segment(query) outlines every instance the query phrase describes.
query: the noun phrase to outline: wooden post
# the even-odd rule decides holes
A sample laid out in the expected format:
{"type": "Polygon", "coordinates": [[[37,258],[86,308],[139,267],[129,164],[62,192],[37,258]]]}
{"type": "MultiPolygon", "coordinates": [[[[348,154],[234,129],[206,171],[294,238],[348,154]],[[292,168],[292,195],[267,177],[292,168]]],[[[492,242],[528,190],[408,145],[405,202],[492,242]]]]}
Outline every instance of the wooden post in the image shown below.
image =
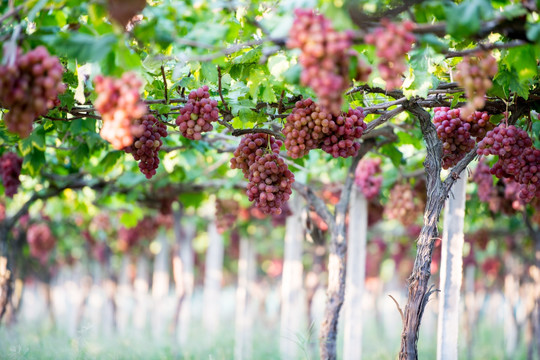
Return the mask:
{"type": "Polygon", "coordinates": [[[459,178],[455,183],[452,192],[446,202],[443,229],[442,252],[440,274],[440,291],[437,345],[437,360],[458,360],[459,306],[461,284],[463,275],[463,248],[464,238],[463,234],[465,210],[466,186],[467,179],[466,174],[462,172],[459,178]]]}
{"type": "Polygon", "coordinates": [[[217,230],[215,219],[208,224],[208,230],[209,244],[206,255],[204,288],[203,303],[203,324],[208,336],[209,340],[218,332],[220,323],[220,294],[221,290],[222,274],[224,251],[223,239],[217,230]]]}
{"type": "Polygon", "coordinates": [[[296,359],[298,356],[299,346],[295,341],[298,335],[306,333],[302,321],[302,307],[304,303],[303,296],[303,267],[302,263],[303,243],[303,231],[301,217],[301,199],[296,195],[289,200],[290,207],[293,214],[287,218],[285,240],[283,273],[282,278],[281,301],[280,351],[282,359],[296,359]]]}
{"type": "Polygon", "coordinates": [[[361,359],[362,353],[362,323],[365,316],[362,307],[365,277],[366,246],[367,236],[367,201],[363,194],[355,186],[352,191],[349,214],[347,258],[346,287],[344,307],[344,349],[343,360],[350,360],[361,359]]]}
{"type": "Polygon", "coordinates": [[[155,338],[161,338],[165,327],[164,322],[164,316],[167,315],[163,312],[166,297],[169,292],[169,246],[167,238],[167,233],[165,229],[161,229],[158,235],[159,251],[155,256],[152,286],[153,310],[152,322],[153,334],[155,338]]]}

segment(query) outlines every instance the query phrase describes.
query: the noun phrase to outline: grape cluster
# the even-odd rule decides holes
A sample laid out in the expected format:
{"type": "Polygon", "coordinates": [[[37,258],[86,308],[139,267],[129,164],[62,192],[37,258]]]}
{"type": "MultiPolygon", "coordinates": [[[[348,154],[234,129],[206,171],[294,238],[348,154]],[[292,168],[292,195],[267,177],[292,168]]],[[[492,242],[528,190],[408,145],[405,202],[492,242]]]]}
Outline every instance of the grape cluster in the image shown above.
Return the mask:
{"type": "Polygon", "coordinates": [[[272,224],[274,227],[283,226],[286,224],[286,220],[289,216],[293,215],[292,211],[288,204],[289,203],[284,203],[281,208],[281,213],[272,215],[272,224]]]}
{"type": "Polygon", "coordinates": [[[237,219],[240,208],[239,203],[233,199],[216,199],[216,223],[218,232],[221,234],[230,229],[234,226],[237,219]]]}
{"type": "Polygon", "coordinates": [[[364,116],[362,108],[352,109],[338,116],[334,116],[326,111],[322,110],[320,106],[308,98],[297,102],[293,110],[286,120],[286,123],[282,131],[285,136],[285,145],[288,155],[295,159],[302,157],[308,154],[310,150],[320,148],[336,157],[340,156],[345,157],[356,155],[360,146],[355,140],[361,137],[367,125],[363,122],[364,116]]]}
{"type": "Polygon", "coordinates": [[[135,160],[139,161],[139,169],[149,180],[155,174],[160,162],[159,157],[159,151],[163,143],[161,138],[167,136],[167,129],[165,124],[158,120],[152,115],[146,115],[141,118],[134,121],[134,126],[138,126],[137,135],[140,133],[142,135],[138,136],[134,135],[133,144],[123,149],[127,153],[131,153],[135,160]]]}
{"type": "Polygon", "coordinates": [[[338,116],[334,121],[337,128],[329,136],[325,137],[321,146],[322,150],[332,155],[334,158],[341,157],[345,158],[357,155],[360,145],[360,144],[354,141],[361,137],[367,126],[367,124],[363,121],[364,117],[363,108],[358,108],[354,109],[349,109],[349,111],[338,116]]]}
{"type": "Polygon", "coordinates": [[[455,165],[470,151],[474,148],[475,142],[470,133],[471,125],[460,118],[460,109],[439,108],[435,108],[434,122],[437,129],[437,134],[443,143],[443,168],[447,169],[455,165]]]}
{"type": "Polygon", "coordinates": [[[366,199],[370,200],[376,197],[379,193],[382,183],[382,176],[374,176],[381,173],[381,169],[380,166],[381,162],[380,158],[374,158],[372,159],[363,159],[358,165],[355,172],[355,182],[358,187],[362,192],[366,199]]]}
{"type": "Polygon", "coordinates": [[[282,211],[281,206],[288,201],[292,192],[291,188],[294,181],[294,176],[282,159],[278,154],[271,152],[259,157],[249,168],[250,173],[248,178],[247,193],[250,201],[255,201],[255,206],[267,214],[279,215],[282,211]]]}
{"type": "Polygon", "coordinates": [[[266,149],[271,149],[272,152],[279,154],[280,148],[283,143],[279,140],[276,141],[273,137],[265,134],[258,133],[256,134],[247,134],[242,138],[238,147],[235,151],[234,156],[231,160],[231,169],[241,169],[245,178],[248,178],[250,166],[260,157],[264,154],[266,149]]]}
{"type": "Polygon", "coordinates": [[[179,129],[183,136],[192,140],[200,140],[202,137],[202,132],[212,131],[213,127],[211,123],[218,120],[219,114],[217,106],[218,105],[217,101],[211,99],[208,90],[210,89],[206,85],[196,90],[190,92],[186,105],[180,109],[181,115],[177,118],[176,123],[179,127],[179,129]]]}
{"type": "Polygon", "coordinates": [[[134,73],[128,72],[123,74],[120,79],[98,75],[95,79],[95,89],[98,94],[95,104],[97,111],[102,115],[103,125],[100,134],[102,138],[110,142],[115,149],[121,150],[128,146],[132,145],[134,137],[140,137],[142,128],[134,124],[134,121],[144,116],[148,109],[141,99],[139,93],[142,83],[134,73]]]}
{"type": "Polygon", "coordinates": [[[383,26],[375,29],[373,33],[366,35],[365,39],[366,43],[375,45],[377,50],[376,54],[381,60],[378,67],[381,78],[386,81],[386,89],[389,90],[401,87],[403,82],[401,76],[407,70],[406,61],[406,54],[410,51],[415,40],[414,34],[411,32],[414,28],[414,23],[407,21],[400,24],[396,24],[384,19],[380,22],[383,26]]]}
{"type": "Polygon", "coordinates": [[[130,228],[120,227],[118,234],[118,247],[121,252],[126,252],[134,248],[140,241],[153,239],[156,235],[160,225],[156,219],[148,216],[146,216],[141,220],[139,221],[135,227],[130,228]]]}
{"type": "Polygon", "coordinates": [[[295,177],[279,155],[279,149],[282,144],[282,142],[264,134],[246,134],[242,139],[231,160],[231,168],[238,168],[242,170],[246,179],[248,179],[247,192],[250,201],[255,201],[255,206],[260,209],[263,213],[277,215],[281,213],[283,204],[288,200],[292,192],[291,187],[295,177]]]}
{"type": "Polygon", "coordinates": [[[525,130],[519,129],[512,125],[508,126],[504,124],[501,124],[488,132],[483,140],[479,144],[477,152],[478,155],[494,155],[498,156],[498,162],[491,168],[491,173],[495,175],[499,178],[508,178],[516,182],[521,185],[519,196],[524,202],[529,202],[536,196],[540,196],[540,150],[536,149],[532,144],[532,140],[525,130]]]}
{"type": "Polygon", "coordinates": [[[493,195],[494,190],[492,173],[491,174],[489,165],[481,158],[473,174],[473,180],[477,185],[477,190],[479,199],[484,202],[488,202],[493,195]]]}
{"type": "Polygon", "coordinates": [[[20,182],[19,178],[23,161],[23,159],[14,153],[8,152],[0,157],[0,174],[2,178],[2,182],[5,189],[5,195],[11,198],[17,193],[20,182]]]}
{"type": "Polygon", "coordinates": [[[457,70],[455,78],[459,85],[465,89],[465,94],[469,101],[466,106],[461,110],[464,117],[471,115],[477,109],[481,109],[485,104],[485,96],[487,91],[491,88],[492,84],[491,77],[495,76],[498,70],[496,59],[488,53],[479,53],[474,56],[465,56],[461,62],[457,66],[457,70]]]}
{"type": "Polygon", "coordinates": [[[352,43],[352,32],[338,32],[334,30],[330,21],[322,15],[316,13],[310,9],[296,9],[294,22],[290,31],[287,46],[291,48],[300,48],[301,52],[299,61],[303,68],[301,75],[301,83],[312,88],[317,95],[321,106],[326,110],[335,115],[341,111],[342,97],[343,92],[349,87],[348,76],[349,78],[350,50],[352,43]]]}
{"type": "Polygon", "coordinates": [[[474,136],[477,142],[483,139],[487,133],[489,131],[494,129],[495,125],[490,122],[490,115],[486,112],[475,111],[467,116],[466,117],[462,111],[460,111],[460,115],[462,120],[470,124],[469,132],[473,138],[474,136]]]}
{"type": "Polygon", "coordinates": [[[406,227],[413,224],[417,219],[419,215],[423,212],[424,202],[420,194],[408,183],[404,183],[400,184],[398,183],[391,189],[389,199],[385,209],[386,214],[389,219],[394,219],[399,221],[406,227]]]}
{"type": "Polygon", "coordinates": [[[66,88],[65,84],[61,81],[64,70],[58,58],[50,55],[45,47],[41,46],[22,55],[19,48],[13,65],[0,65],[0,104],[10,111],[4,115],[5,123],[9,131],[17,134],[22,138],[28,137],[32,130],[32,124],[38,117],[46,115],[49,109],[53,108],[58,95],[65,92],[66,88]]]}
{"type": "Polygon", "coordinates": [[[5,220],[6,214],[6,206],[4,202],[2,201],[0,201],[0,222],[5,220]]]}
{"type": "Polygon", "coordinates": [[[39,223],[30,225],[27,232],[27,240],[30,248],[30,252],[31,256],[37,259],[42,263],[45,263],[48,255],[50,251],[55,247],[56,241],[48,225],[44,223],[39,223]]]}

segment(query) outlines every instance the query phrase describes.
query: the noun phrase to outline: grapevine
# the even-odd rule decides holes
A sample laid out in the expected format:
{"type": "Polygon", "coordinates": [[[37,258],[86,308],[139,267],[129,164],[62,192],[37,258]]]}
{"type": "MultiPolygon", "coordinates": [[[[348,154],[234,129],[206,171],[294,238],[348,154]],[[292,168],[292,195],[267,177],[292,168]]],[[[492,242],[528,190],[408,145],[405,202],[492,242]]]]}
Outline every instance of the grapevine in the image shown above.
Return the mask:
{"type": "Polygon", "coordinates": [[[5,189],[5,195],[11,198],[17,193],[20,182],[19,178],[23,161],[23,159],[14,153],[8,152],[0,157],[0,174],[2,178],[2,182],[5,189]]]}
{"type": "Polygon", "coordinates": [[[135,160],[139,161],[139,170],[149,179],[155,174],[160,162],[159,157],[159,151],[163,143],[161,138],[167,136],[167,129],[165,124],[158,120],[152,115],[146,115],[139,119],[135,120],[134,125],[141,128],[136,132],[141,134],[141,136],[135,136],[134,139],[133,144],[125,148],[124,151],[132,154],[135,160]]]}
{"type": "Polygon", "coordinates": [[[378,28],[372,33],[366,35],[365,41],[369,44],[375,45],[377,50],[376,55],[381,61],[378,67],[382,79],[386,81],[386,89],[390,90],[401,87],[403,81],[401,77],[403,73],[407,70],[406,63],[406,54],[410,51],[415,40],[415,38],[411,31],[414,29],[414,22],[406,21],[401,24],[395,24],[385,19],[380,22],[383,26],[378,28]]]}
{"type": "Polygon", "coordinates": [[[57,57],[51,56],[45,47],[41,46],[22,55],[21,50],[17,49],[14,65],[0,65],[0,104],[10,110],[3,118],[9,131],[17,134],[22,138],[27,138],[32,131],[32,124],[38,117],[43,116],[56,105],[57,96],[65,92],[67,86],[61,82],[64,70],[57,57]]]}
{"type": "Polygon", "coordinates": [[[136,77],[134,73],[128,72],[123,74],[120,79],[98,75],[95,79],[95,88],[98,96],[95,102],[95,106],[97,110],[102,116],[103,122],[103,126],[100,133],[102,138],[110,142],[115,149],[120,150],[133,144],[134,137],[140,137],[142,132],[140,127],[135,124],[135,120],[139,119],[146,114],[147,108],[140,98],[139,90],[143,83],[136,77]]]}
{"type": "Polygon", "coordinates": [[[217,121],[219,116],[217,105],[218,105],[217,101],[211,99],[206,85],[196,90],[190,92],[186,105],[180,109],[181,115],[177,118],[176,123],[179,127],[179,129],[183,136],[192,140],[201,140],[203,132],[207,132],[213,130],[212,122],[217,121]]]}

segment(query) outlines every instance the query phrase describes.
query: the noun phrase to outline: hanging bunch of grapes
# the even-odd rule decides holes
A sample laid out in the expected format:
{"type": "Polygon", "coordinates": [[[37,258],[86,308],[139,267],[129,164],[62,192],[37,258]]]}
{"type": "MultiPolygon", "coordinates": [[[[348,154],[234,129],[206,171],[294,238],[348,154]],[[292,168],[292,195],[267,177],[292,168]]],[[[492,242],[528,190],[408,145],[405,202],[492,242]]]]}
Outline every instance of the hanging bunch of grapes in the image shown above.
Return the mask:
{"type": "Polygon", "coordinates": [[[283,143],[266,134],[246,134],[242,139],[231,160],[231,168],[237,168],[242,169],[245,178],[248,179],[247,192],[249,200],[255,202],[255,206],[259,208],[263,213],[270,214],[280,214],[282,211],[281,207],[288,201],[292,192],[291,188],[294,181],[294,176],[287,166],[279,155],[279,148],[283,143]]]}
{"type": "Polygon", "coordinates": [[[496,75],[498,68],[496,59],[490,54],[482,51],[474,56],[465,56],[461,62],[457,66],[457,70],[455,78],[459,85],[463,87],[468,101],[467,105],[462,110],[463,117],[467,117],[475,112],[475,110],[483,108],[485,104],[485,97],[487,90],[491,89],[492,83],[491,78],[496,75]]]}
{"type": "Polygon", "coordinates": [[[407,69],[406,60],[407,53],[410,51],[415,40],[414,34],[411,32],[414,28],[414,23],[407,21],[400,24],[393,23],[384,18],[381,22],[383,26],[375,29],[373,33],[366,35],[365,42],[376,46],[376,54],[380,61],[378,68],[382,79],[386,81],[386,90],[390,90],[400,88],[403,82],[402,75],[407,69]]]}
{"type": "Polygon", "coordinates": [[[451,109],[447,107],[438,107],[434,109],[434,123],[436,127],[438,137],[443,143],[443,168],[446,169],[453,167],[470,151],[474,149],[475,143],[483,139],[489,130],[493,129],[494,125],[490,123],[490,116],[485,112],[476,111],[464,117],[462,109],[451,109]]]}
{"type": "Polygon", "coordinates": [[[56,240],[52,233],[50,227],[45,223],[39,223],[30,225],[27,231],[27,239],[30,249],[30,255],[39,260],[42,264],[46,263],[48,257],[50,252],[56,245],[56,240]]]}
{"type": "Polygon", "coordinates": [[[486,163],[484,159],[481,159],[478,164],[473,174],[473,182],[477,184],[477,193],[480,200],[484,202],[488,202],[493,195],[494,190],[493,181],[493,177],[490,171],[490,166],[486,163]]]}
{"type": "Polygon", "coordinates": [[[479,143],[477,153],[484,156],[493,155],[498,156],[498,160],[490,172],[499,178],[505,178],[510,179],[520,184],[519,195],[520,199],[526,202],[530,202],[535,196],[540,197],[540,151],[533,146],[532,140],[525,130],[519,129],[512,125],[501,124],[487,133],[484,139],[479,143]]]}
{"type": "Polygon", "coordinates": [[[179,127],[179,129],[183,136],[192,140],[201,140],[203,132],[207,132],[213,130],[212,122],[218,121],[219,115],[217,105],[218,105],[217,101],[211,99],[208,90],[210,89],[206,85],[196,90],[190,92],[186,105],[180,109],[181,115],[177,118],[176,123],[179,127]]]}
{"type": "Polygon", "coordinates": [[[381,170],[380,166],[381,162],[380,158],[374,158],[370,159],[364,159],[360,161],[356,169],[355,174],[355,183],[366,198],[366,199],[370,200],[374,198],[379,195],[380,190],[382,183],[382,176],[375,176],[380,174],[381,170]]]}
{"type": "Polygon", "coordinates": [[[0,65],[0,105],[10,111],[4,115],[3,119],[9,131],[18,135],[22,138],[27,138],[32,131],[33,122],[38,118],[47,114],[57,103],[57,96],[65,92],[66,87],[62,80],[64,70],[58,58],[50,55],[45,47],[41,46],[24,54],[18,48],[14,64],[0,65]]]}
{"type": "Polygon", "coordinates": [[[216,199],[216,224],[218,232],[221,234],[230,229],[233,228],[237,220],[240,209],[239,203],[233,199],[216,199]]]}
{"type": "MultiPolygon", "coordinates": [[[[349,72],[352,38],[352,32],[338,32],[334,30],[330,21],[322,15],[316,13],[310,9],[295,9],[295,21],[289,33],[288,48],[299,48],[302,52],[298,60],[302,66],[301,81],[303,85],[311,87],[316,94],[323,109],[335,115],[340,114],[342,102],[342,96],[349,86],[349,72]]],[[[365,69],[363,65],[360,70],[365,69]]],[[[360,75],[363,79],[365,76],[360,75]]]]}
{"type": "Polygon", "coordinates": [[[0,157],[0,175],[2,179],[2,183],[4,187],[6,196],[11,198],[17,193],[20,182],[19,178],[21,171],[23,159],[14,153],[10,152],[7,152],[0,157]]]}
{"type": "Polygon", "coordinates": [[[159,155],[159,151],[163,143],[161,139],[167,136],[167,129],[165,124],[158,120],[152,115],[146,115],[141,118],[134,121],[134,125],[139,127],[136,133],[140,133],[140,137],[134,134],[134,139],[133,144],[125,148],[124,151],[132,154],[135,160],[139,161],[139,170],[149,179],[155,175],[160,162],[159,155]]]}
{"type": "Polygon", "coordinates": [[[295,159],[302,157],[308,154],[310,150],[319,148],[335,157],[345,157],[355,156],[361,146],[355,140],[359,139],[363,134],[367,126],[364,120],[363,108],[350,109],[347,113],[342,113],[337,117],[326,111],[322,110],[320,106],[308,98],[297,102],[293,110],[286,120],[286,123],[282,131],[285,136],[285,145],[288,155],[295,159]]]}
{"type": "Polygon", "coordinates": [[[139,93],[142,83],[134,73],[127,72],[119,79],[111,77],[104,77],[100,75],[95,78],[95,89],[98,94],[95,104],[97,111],[101,114],[103,121],[103,125],[100,134],[103,138],[112,144],[113,148],[120,150],[133,144],[134,138],[142,136],[142,128],[134,122],[143,117],[147,112],[147,107],[141,99],[139,93]]]}
{"type": "Polygon", "coordinates": [[[389,199],[385,208],[385,212],[388,218],[397,220],[402,223],[406,227],[415,223],[419,216],[423,212],[425,203],[423,200],[423,195],[418,192],[410,183],[398,183],[391,189],[389,199]]]}

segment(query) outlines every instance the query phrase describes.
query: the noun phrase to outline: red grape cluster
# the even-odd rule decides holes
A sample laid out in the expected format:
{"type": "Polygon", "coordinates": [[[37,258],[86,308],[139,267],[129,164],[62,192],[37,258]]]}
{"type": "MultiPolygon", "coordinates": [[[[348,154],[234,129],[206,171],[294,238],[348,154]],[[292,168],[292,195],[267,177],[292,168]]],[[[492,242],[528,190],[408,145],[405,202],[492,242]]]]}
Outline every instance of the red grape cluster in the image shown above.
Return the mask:
{"type": "Polygon", "coordinates": [[[535,196],[540,196],[540,151],[533,146],[532,141],[527,132],[512,125],[508,126],[503,123],[487,133],[485,137],[480,143],[477,151],[478,155],[494,155],[498,156],[498,160],[490,172],[500,178],[510,178],[522,186],[519,192],[519,197],[526,202],[530,202],[535,196]]]}
{"type": "Polygon", "coordinates": [[[233,199],[216,199],[216,223],[218,232],[221,234],[230,229],[235,225],[240,209],[239,203],[233,199]]]}
{"type": "Polygon", "coordinates": [[[439,139],[443,142],[443,168],[447,169],[455,165],[470,151],[474,148],[475,142],[470,133],[471,125],[460,118],[460,109],[438,108],[434,108],[435,112],[434,121],[439,139]]]}
{"type": "Polygon", "coordinates": [[[411,32],[414,28],[414,23],[407,21],[400,24],[396,24],[391,22],[384,18],[381,22],[383,26],[378,28],[372,33],[366,35],[365,39],[366,43],[375,45],[377,49],[376,56],[382,60],[378,66],[380,75],[386,82],[386,89],[389,90],[401,87],[403,82],[401,76],[407,70],[406,61],[406,54],[410,51],[415,40],[414,34],[411,32]]]}
{"type": "Polygon", "coordinates": [[[341,157],[345,158],[357,155],[360,145],[360,144],[354,141],[360,138],[368,125],[363,121],[364,117],[363,108],[357,108],[355,109],[349,109],[349,111],[338,116],[334,121],[337,127],[329,136],[325,137],[321,146],[322,150],[332,155],[334,158],[341,157]]]}
{"type": "Polygon", "coordinates": [[[156,235],[160,225],[157,220],[149,216],[145,216],[142,220],[139,221],[135,227],[130,228],[120,227],[118,234],[118,247],[121,252],[126,252],[134,248],[140,241],[153,239],[156,235]]]}
{"type": "Polygon", "coordinates": [[[266,149],[270,149],[274,153],[279,154],[280,148],[282,144],[281,140],[276,140],[272,137],[268,135],[260,133],[255,134],[247,134],[242,138],[238,147],[234,152],[234,156],[231,160],[231,169],[241,169],[245,178],[248,178],[250,166],[260,157],[264,154],[266,149]],[[270,139],[270,145],[268,142],[270,139]]]}
{"type": "Polygon", "coordinates": [[[389,199],[385,209],[388,218],[397,220],[402,223],[406,227],[415,223],[419,215],[423,212],[424,204],[422,197],[409,183],[404,183],[402,184],[397,184],[391,189],[389,199]]]}
{"type": "Polygon", "coordinates": [[[363,159],[358,165],[355,172],[355,182],[358,187],[362,192],[366,199],[370,200],[374,198],[379,194],[382,183],[382,176],[374,176],[381,173],[381,169],[380,166],[381,162],[380,158],[374,158],[372,159],[363,159]]]}
{"type": "Polygon", "coordinates": [[[167,129],[165,124],[158,120],[152,115],[146,115],[141,118],[134,121],[134,125],[141,128],[136,132],[142,134],[139,136],[134,136],[133,144],[125,148],[124,151],[132,154],[135,160],[139,161],[139,169],[149,180],[155,174],[160,162],[159,157],[159,151],[163,143],[161,138],[167,136],[167,129]]]}
{"type": "Polygon", "coordinates": [[[293,215],[292,211],[288,204],[289,203],[284,203],[281,208],[281,213],[272,215],[272,224],[274,227],[283,226],[286,224],[286,220],[289,216],[293,215]]]}
{"type": "Polygon", "coordinates": [[[338,32],[334,30],[330,21],[322,15],[316,13],[310,9],[295,9],[295,21],[289,33],[288,48],[300,48],[301,52],[299,60],[303,68],[301,76],[302,85],[310,86],[318,96],[321,106],[326,110],[335,115],[341,111],[342,97],[343,92],[349,87],[348,77],[349,77],[350,50],[352,43],[352,32],[338,32]]]}
{"type": "Polygon", "coordinates": [[[283,131],[286,138],[285,145],[288,155],[295,159],[302,157],[308,154],[310,150],[320,148],[336,157],[340,156],[345,157],[356,155],[360,146],[355,140],[361,137],[367,125],[363,122],[364,116],[362,108],[350,109],[347,113],[343,113],[337,117],[321,109],[321,107],[312,100],[308,98],[297,102],[292,112],[287,118],[283,131]]]}
{"type": "Polygon", "coordinates": [[[30,225],[27,232],[27,240],[30,248],[30,252],[31,256],[37,259],[42,263],[45,263],[48,255],[50,251],[55,247],[56,241],[48,225],[44,223],[30,225]]]}
{"type": "Polygon", "coordinates": [[[5,220],[6,214],[6,206],[4,202],[2,201],[0,201],[0,222],[5,220]]]}
{"type": "Polygon", "coordinates": [[[23,161],[23,159],[14,153],[8,152],[0,157],[0,174],[2,178],[2,182],[5,189],[5,195],[11,198],[17,193],[20,182],[19,178],[23,161]]]}
{"type": "Polygon", "coordinates": [[[128,72],[123,74],[120,79],[109,77],[104,77],[100,75],[95,78],[95,89],[98,94],[95,104],[96,109],[102,116],[103,122],[103,126],[100,133],[103,138],[111,143],[114,149],[121,150],[133,144],[133,138],[141,136],[141,128],[133,123],[135,120],[139,119],[145,115],[147,111],[147,107],[141,99],[139,93],[142,83],[134,73],[128,72]]]}
{"type": "Polygon", "coordinates": [[[10,111],[4,115],[4,120],[9,131],[17,134],[22,138],[28,137],[32,130],[32,124],[38,117],[46,115],[49,109],[54,107],[58,95],[66,91],[66,85],[61,81],[64,70],[58,58],[50,55],[45,47],[41,46],[22,55],[19,48],[13,65],[0,65],[0,104],[10,111]]]}
{"type": "Polygon", "coordinates": [[[244,174],[244,177],[248,179],[247,192],[250,201],[255,201],[255,206],[259,208],[263,213],[276,215],[281,213],[283,204],[288,200],[292,192],[291,187],[295,177],[279,155],[279,149],[282,144],[282,142],[264,134],[249,134],[243,137],[231,160],[231,168],[241,168],[244,174]]]}
{"type": "Polygon", "coordinates": [[[472,137],[475,137],[477,142],[478,142],[484,138],[488,131],[492,130],[496,126],[490,122],[490,115],[486,112],[475,111],[471,114],[467,116],[464,115],[463,111],[460,111],[460,116],[463,121],[470,124],[470,128],[469,131],[472,137]]]}
{"type": "Polygon", "coordinates": [[[473,174],[473,180],[477,185],[477,190],[479,199],[484,202],[489,202],[491,197],[493,196],[494,189],[493,182],[493,178],[490,169],[489,165],[481,158],[473,174]]]}
{"type": "Polygon", "coordinates": [[[470,115],[477,109],[481,109],[485,104],[485,96],[487,91],[491,88],[492,84],[491,77],[495,76],[498,70],[497,61],[490,53],[479,53],[474,56],[465,56],[461,62],[457,66],[457,71],[455,75],[456,80],[460,86],[464,87],[466,95],[469,101],[467,105],[462,110],[462,114],[466,117],[470,115]]]}
{"type": "Polygon", "coordinates": [[[181,115],[177,118],[176,123],[179,127],[179,129],[183,136],[192,140],[200,140],[202,137],[201,133],[210,131],[214,128],[211,123],[218,120],[219,116],[217,105],[218,105],[217,101],[211,99],[208,90],[210,89],[206,85],[196,90],[190,92],[186,105],[180,109],[181,115]]]}

